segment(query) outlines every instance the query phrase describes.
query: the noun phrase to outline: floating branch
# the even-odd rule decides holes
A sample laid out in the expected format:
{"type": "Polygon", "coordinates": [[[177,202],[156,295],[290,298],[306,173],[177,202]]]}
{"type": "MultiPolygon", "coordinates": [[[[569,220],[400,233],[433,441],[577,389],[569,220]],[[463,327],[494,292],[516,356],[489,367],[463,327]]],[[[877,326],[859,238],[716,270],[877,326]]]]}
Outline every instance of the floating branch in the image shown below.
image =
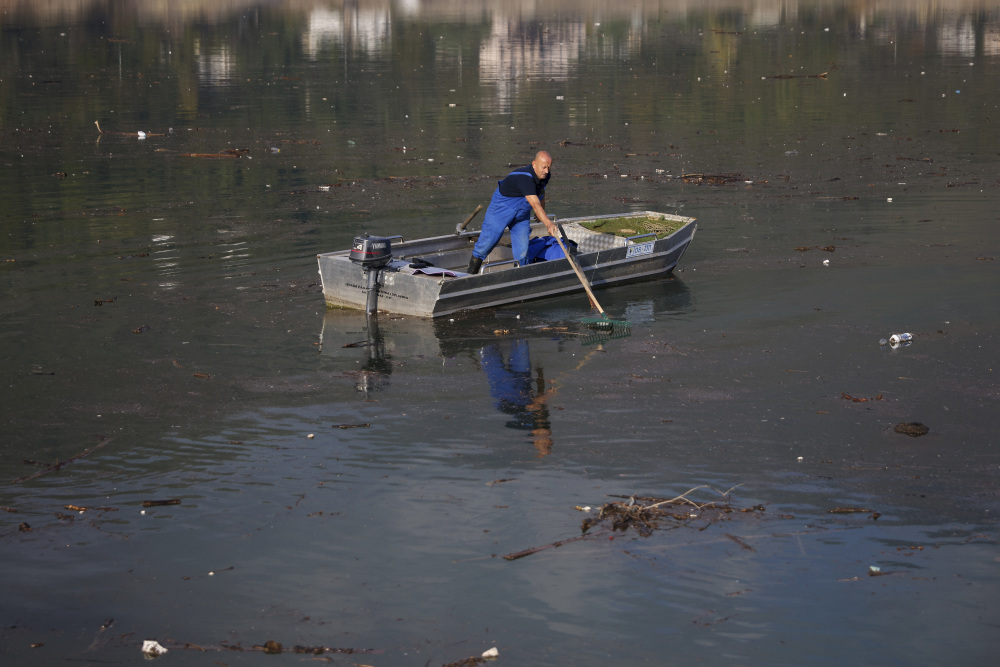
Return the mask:
{"type": "Polygon", "coordinates": [[[64,466],[88,456],[95,451],[105,446],[110,440],[103,436],[97,436],[102,439],[99,444],[93,447],[89,448],[74,456],[51,465],[40,471],[33,474],[15,479],[12,483],[18,483],[30,480],[52,472],[58,471],[64,466]]]}
{"type": "Polygon", "coordinates": [[[89,511],[118,511],[118,508],[114,507],[90,507],[80,506],[72,504],[67,504],[63,508],[71,511],[75,511],[83,513],[89,511]]]}
{"type": "Polygon", "coordinates": [[[819,78],[824,79],[828,78],[828,72],[818,73],[820,74],[798,75],[791,75],[787,74],[779,75],[774,75],[767,78],[778,79],[785,79],[808,78],[819,78]]]}
{"type": "Polygon", "coordinates": [[[273,654],[290,653],[320,655],[328,653],[333,654],[384,654],[384,649],[346,648],[321,646],[304,646],[296,645],[287,649],[281,642],[269,640],[261,644],[245,648],[239,644],[222,643],[215,645],[202,646],[188,642],[163,641],[170,649],[190,649],[203,652],[216,651],[261,651],[267,654],[273,654]]]}
{"type": "Polygon", "coordinates": [[[845,507],[841,507],[828,510],[827,509],[827,513],[836,514],[863,513],[871,513],[873,510],[867,508],[845,507]]]}
{"type": "Polygon", "coordinates": [[[142,502],[142,507],[168,506],[181,504],[182,501],[179,499],[167,499],[163,500],[147,500],[142,502]]]}
{"type": "Polygon", "coordinates": [[[185,157],[190,157],[208,159],[236,159],[249,152],[249,149],[228,149],[217,153],[182,153],[178,156],[185,157]]]}
{"type": "MultiPolygon", "coordinates": [[[[762,505],[736,510],[729,504],[729,495],[739,484],[724,492],[715,491],[725,500],[699,503],[688,497],[694,491],[711,487],[701,485],[692,488],[680,495],[668,499],[633,495],[629,496],[618,496],[627,500],[613,502],[603,505],[597,515],[584,519],[581,526],[583,535],[504,555],[504,560],[515,560],[545,550],[594,536],[589,530],[602,522],[610,523],[611,531],[634,528],[644,537],[651,535],[654,530],[661,528],[661,522],[672,521],[674,528],[688,525],[697,519],[708,522],[702,530],[726,515],[737,511],[745,513],[766,511],[762,505]]],[[[739,538],[727,534],[728,537],[744,548],[754,550],[739,538]]]]}

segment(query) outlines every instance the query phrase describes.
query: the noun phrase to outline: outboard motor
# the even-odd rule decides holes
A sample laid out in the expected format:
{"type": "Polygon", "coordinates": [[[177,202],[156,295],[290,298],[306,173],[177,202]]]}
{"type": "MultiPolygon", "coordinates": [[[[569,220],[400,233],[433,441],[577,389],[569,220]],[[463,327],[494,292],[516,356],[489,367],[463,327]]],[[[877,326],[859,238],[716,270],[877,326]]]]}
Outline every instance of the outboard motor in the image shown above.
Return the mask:
{"type": "Polygon", "coordinates": [[[390,239],[386,237],[366,235],[355,237],[349,256],[350,260],[360,265],[367,277],[367,290],[366,313],[371,314],[377,312],[378,291],[384,267],[388,265],[392,258],[390,239]]]}

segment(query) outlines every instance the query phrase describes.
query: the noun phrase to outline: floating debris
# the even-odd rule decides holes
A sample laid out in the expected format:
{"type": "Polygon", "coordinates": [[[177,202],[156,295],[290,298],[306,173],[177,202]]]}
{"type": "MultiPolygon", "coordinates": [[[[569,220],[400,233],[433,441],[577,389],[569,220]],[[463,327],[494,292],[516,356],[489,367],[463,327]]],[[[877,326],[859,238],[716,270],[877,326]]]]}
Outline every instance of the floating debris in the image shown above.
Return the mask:
{"type": "MultiPolygon", "coordinates": [[[[729,502],[729,494],[736,486],[723,493],[716,491],[722,497],[723,501],[696,502],[688,496],[696,490],[710,488],[701,484],[674,498],[661,498],[635,495],[621,496],[624,500],[608,503],[602,506],[596,515],[584,519],[581,525],[582,535],[504,555],[504,560],[514,560],[546,550],[588,538],[593,534],[590,529],[602,523],[612,531],[625,531],[633,527],[642,537],[647,537],[668,522],[672,528],[688,525],[697,520],[706,524],[702,529],[734,512],[748,513],[765,511],[764,506],[758,505],[748,508],[734,509],[729,502]]],[[[737,536],[726,535],[748,550],[754,550],[737,536]]],[[[584,511],[583,507],[575,506],[576,511],[584,511]]]]}
{"type": "Polygon", "coordinates": [[[155,658],[166,653],[169,650],[164,647],[154,640],[144,640],[142,646],[142,652],[146,657],[155,658]]]}
{"type": "Polygon", "coordinates": [[[443,665],[441,667],[472,667],[486,663],[486,659],[481,657],[473,656],[465,659],[443,665]]]}
{"type": "Polygon", "coordinates": [[[95,120],[95,125],[99,133],[103,135],[109,135],[129,137],[135,137],[139,139],[145,139],[146,137],[161,136],[166,136],[161,133],[154,133],[142,131],[123,132],[117,131],[105,131],[100,128],[99,121],[95,120]]]}
{"type": "Polygon", "coordinates": [[[873,510],[865,508],[844,507],[827,510],[827,513],[837,514],[858,513],[871,513],[873,510]]]}
{"type": "Polygon", "coordinates": [[[841,397],[845,400],[849,400],[856,403],[875,401],[880,401],[884,400],[882,393],[872,398],[855,397],[849,394],[842,392],[841,397]]]}
{"type": "Polygon", "coordinates": [[[167,506],[174,505],[178,505],[182,503],[181,499],[167,499],[165,500],[147,500],[142,502],[143,507],[167,506]]]}
{"type": "Polygon", "coordinates": [[[684,183],[695,183],[700,184],[705,183],[715,185],[720,185],[739,182],[745,182],[749,179],[740,174],[713,174],[690,173],[680,175],[684,183]]]}
{"type": "Polygon", "coordinates": [[[893,427],[895,432],[913,437],[918,437],[924,435],[929,432],[929,428],[924,424],[917,422],[902,423],[902,422],[893,427]]]}
{"type": "Polygon", "coordinates": [[[384,654],[384,649],[373,649],[348,647],[308,646],[297,645],[287,650],[281,642],[271,639],[262,644],[256,644],[246,648],[239,644],[230,644],[224,641],[217,645],[200,645],[188,642],[169,642],[170,649],[185,649],[196,650],[200,652],[221,651],[241,652],[246,651],[259,651],[269,654],[289,653],[319,655],[326,654],[384,654]]]}
{"type": "Polygon", "coordinates": [[[63,508],[72,511],[76,511],[82,513],[89,511],[118,511],[118,508],[114,507],[91,507],[79,506],[72,504],[67,504],[63,508]]]}
{"type": "Polygon", "coordinates": [[[189,157],[207,159],[235,159],[249,153],[249,149],[228,149],[217,153],[186,153],[178,154],[182,157],[189,157]]]}
{"type": "Polygon", "coordinates": [[[103,447],[111,441],[104,436],[99,435],[101,442],[96,446],[86,449],[82,452],[70,458],[48,466],[44,469],[31,475],[18,478],[11,482],[15,484],[33,479],[48,473],[57,471],[66,465],[88,456],[95,451],[103,447]]]}
{"type": "Polygon", "coordinates": [[[823,72],[817,74],[799,75],[783,74],[777,75],[773,75],[766,78],[779,79],[786,79],[809,78],[814,78],[827,79],[829,72],[823,72]]]}
{"type": "Polygon", "coordinates": [[[283,648],[281,643],[273,640],[268,640],[262,647],[254,646],[255,649],[259,648],[263,649],[264,653],[269,654],[278,654],[282,653],[283,648]]]}
{"type": "MultiPolygon", "coordinates": [[[[702,485],[691,489],[682,495],[669,499],[651,497],[629,496],[625,502],[614,502],[603,505],[596,518],[585,519],[581,527],[584,532],[601,521],[610,520],[612,530],[623,531],[633,527],[641,536],[647,536],[660,527],[660,522],[669,521],[685,524],[695,519],[706,519],[710,523],[734,511],[728,501],[728,492],[722,494],[724,502],[713,501],[699,504],[688,498],[688,494],[696,490],[709,487],[702,485]]],[[[758,506],[749,511],[763,511],[763,506],[758,506]]]]}

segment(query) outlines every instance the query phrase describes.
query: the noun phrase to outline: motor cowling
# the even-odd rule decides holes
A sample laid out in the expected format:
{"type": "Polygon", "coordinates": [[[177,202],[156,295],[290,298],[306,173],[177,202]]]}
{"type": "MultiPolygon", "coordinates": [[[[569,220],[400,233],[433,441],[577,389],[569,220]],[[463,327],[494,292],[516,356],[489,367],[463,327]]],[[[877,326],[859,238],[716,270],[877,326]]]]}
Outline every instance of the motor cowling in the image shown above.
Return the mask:
{"type": "Polygon", "coordinates": [[[386,266],[392,259],[390,238],[366,234],[355,238],[349,256],[350,260],[361,265],[366,270],[380,268],[386,266]]]}

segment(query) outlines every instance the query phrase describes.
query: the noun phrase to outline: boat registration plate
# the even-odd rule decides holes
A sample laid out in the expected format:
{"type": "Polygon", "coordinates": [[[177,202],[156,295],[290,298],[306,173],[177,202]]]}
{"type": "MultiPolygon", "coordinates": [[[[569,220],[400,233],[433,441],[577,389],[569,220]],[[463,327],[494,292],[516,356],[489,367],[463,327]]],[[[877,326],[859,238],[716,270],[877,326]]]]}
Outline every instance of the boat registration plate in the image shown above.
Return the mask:
{"type": "Polygon", "coordinates": [[[648,254],[652,254],[654,246],[654,242],[651,241],[643,243],[630,245],[627,250],[627,258],[648,254]]]}

